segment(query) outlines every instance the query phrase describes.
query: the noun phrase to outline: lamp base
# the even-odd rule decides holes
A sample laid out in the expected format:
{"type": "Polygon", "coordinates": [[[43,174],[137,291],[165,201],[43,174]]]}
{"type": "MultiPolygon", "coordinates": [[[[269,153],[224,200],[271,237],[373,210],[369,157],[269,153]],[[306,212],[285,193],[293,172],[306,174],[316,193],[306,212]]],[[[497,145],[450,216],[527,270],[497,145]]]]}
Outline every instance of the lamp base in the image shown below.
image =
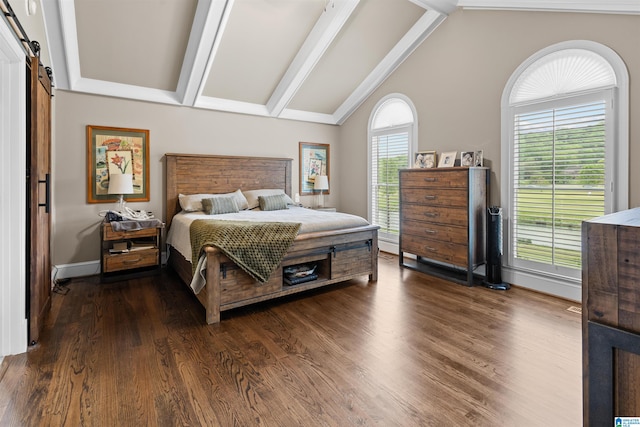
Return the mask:
{"type": "Polygon", "coordinates": [[[322,190],[321,190],[319,195],[317,195],[317,203],[316,207],[319,208],[323,208],[324,206],[324,198],[322,190]]]}

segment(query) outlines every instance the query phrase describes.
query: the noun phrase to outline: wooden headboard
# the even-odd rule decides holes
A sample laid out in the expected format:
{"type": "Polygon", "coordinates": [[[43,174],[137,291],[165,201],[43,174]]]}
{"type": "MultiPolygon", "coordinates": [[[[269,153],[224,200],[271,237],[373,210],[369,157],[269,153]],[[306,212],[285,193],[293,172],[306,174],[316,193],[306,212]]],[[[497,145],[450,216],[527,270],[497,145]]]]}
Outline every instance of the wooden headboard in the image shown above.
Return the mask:
{"type": "Polygon", "coordinates": [[[181,211],[178,199],[178,194],[210,194],[227,193],[239,190],[251,190],[269,188],[281,188],[291,197],[292,159],[284,158],[232,156],[185,154],[170,154],[165,154],[166,184],[165,216],[166,226],[170,226],[173,216],[181,211]]]}

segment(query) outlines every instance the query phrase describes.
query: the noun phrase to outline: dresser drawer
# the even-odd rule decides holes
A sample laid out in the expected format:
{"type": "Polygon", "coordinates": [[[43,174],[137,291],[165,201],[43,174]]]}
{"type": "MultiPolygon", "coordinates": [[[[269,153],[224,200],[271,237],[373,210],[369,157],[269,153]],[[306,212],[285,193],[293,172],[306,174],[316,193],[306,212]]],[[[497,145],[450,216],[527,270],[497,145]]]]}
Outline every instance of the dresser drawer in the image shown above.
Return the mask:
{"type": "Polygon", "coordinates": [[[425,205],[456,207],[466,207],[468,202],[467,193],[467,189],[458,188],[454,189],[432,188],[419,188],[407,187],[401,189],[401,197],[402,203],[415,203],[425,205]]]}
{"type": "Polygon", "coordinates": [[[468,231],[466,227],[439,224],[435,223],[423,222],[408,220],[403,222],[402,227],[402,236],[419,238],[423,239],[454,243],[464,245],[466,245],[468,241],[468,231]]]}
{"type": "Polygon", "coordinates": [[[401,251],[410,253],[433,260],[442,262],[466,268],[468,263],[467,246],[458,244],[426,239],[413,236],[403,236],[401,251]]]}
{"type": "Polygon", "coordinates": [[[157,228],[146,228],[137,230],[115,231],[112,228],[110,224],[106,224],[103,229],[103,240],[118,240],[134,238],[151,237],[155,237],[157,234],[157,228]]]}
{"type": "Polygon", "coordinates": [[[408,204],[403,204],[401,221],[411,220],[424,221],[433,223],[453,225],[467,227],[468,221],[468,212],[466,208],[452,208],[441,206],[427,206],[408,204]]]}
{"type": "Polygon", "coordinates": [[[144,250],[121,254],[110,254],[106,253],[103,255],[104,267],[104,272],[106,273],[130,269],[160,265],[159,264],[158,256],[159,252],[157,248],[144,250]]]}
{"type": "Polygon", "coordinates": [[[401,183],[402,187],[413,187],[426,188],[430,187],[445,188],[468,188],[468,170],[462,170],[441,171],[435,170],[410,170],[400,172],[401,183]]]}

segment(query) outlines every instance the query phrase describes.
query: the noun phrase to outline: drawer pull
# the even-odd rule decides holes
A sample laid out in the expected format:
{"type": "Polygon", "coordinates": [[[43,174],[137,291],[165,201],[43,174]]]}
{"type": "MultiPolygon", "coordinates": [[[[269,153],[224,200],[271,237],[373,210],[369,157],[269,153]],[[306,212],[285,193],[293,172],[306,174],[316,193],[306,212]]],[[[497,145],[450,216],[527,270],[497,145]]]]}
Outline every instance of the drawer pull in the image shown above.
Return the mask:
{"type": "Polygon", "coordinates": [[[427,217],[434,218],[439,216],[439,213],[435,212],[426,212],[423,214],[427,217]]]}
{"type": "Polygon", "coordinates": [[[142,259],[143,258],[138,258],[134,260],[123,260],[123,264],[135,264],[141,261],[142,259]]]}
{"type": "Polygon", "coordinates": [[[430,234],[437,234],[437,231],[435,230],[427,230],[429,229],[425,230],[424,229],[425,233],[430,234]]]}
{"type": "Polygon", "coordinates": [[[436,248],[425,246],[425,248],[427,251],[434,252],[438,252],[438,250],[436,248]]]}
{"type": "Polygon", "coordinates": [[[437,180],[437,178],[431,177],[428,177],[424,178],[424,181],[427,182],[436,182],[437,180]]]}
{"type": "Polygon", "coordinates": [[[427,200],[434,200],[438,197],[434,195],[427,195],[423,197],[427,200]]]}

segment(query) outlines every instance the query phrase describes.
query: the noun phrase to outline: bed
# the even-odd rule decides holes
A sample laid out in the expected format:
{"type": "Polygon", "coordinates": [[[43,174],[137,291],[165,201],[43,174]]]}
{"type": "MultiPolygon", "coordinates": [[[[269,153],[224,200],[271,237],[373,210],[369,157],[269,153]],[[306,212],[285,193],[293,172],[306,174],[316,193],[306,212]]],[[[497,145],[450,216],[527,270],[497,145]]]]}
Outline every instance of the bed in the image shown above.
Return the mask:
{"type": "MultiPolygon", "coordinates": [[[[168,245],[168,266],[173,269],[196,296],[206,311],[206,323],[211,324],[220,322],[220,312],[365,276],[372,282],[377,281],[378,267],[378,227],[365,222],[331,230],[307,231],[301,230],[281,258],[278,266],[264,282],[258,281],[235,263],[219,247],[205,246],[203,253],[205,268],[202,275],[204,280],[197,292],[191,288],[197,271],[192,260],[171,244],[168,245]],[[291,285],[285,282],[293,270],[313,265],[316,278],[299,284],[291,285]]],[[[239,190],[243,192],[265,189],[279,189],[291,196],[292,159],[284,158],[180,154],[165,154],[166,187],[165,214],[166,226],[171,236],[174,232],[171,227],[175,219],[176,228],[183,214],[178,195],[213,194],[229,194],[239,190]]],[[[325,215],[334,215],[329,212],[321,212],[325,215]]]]}

